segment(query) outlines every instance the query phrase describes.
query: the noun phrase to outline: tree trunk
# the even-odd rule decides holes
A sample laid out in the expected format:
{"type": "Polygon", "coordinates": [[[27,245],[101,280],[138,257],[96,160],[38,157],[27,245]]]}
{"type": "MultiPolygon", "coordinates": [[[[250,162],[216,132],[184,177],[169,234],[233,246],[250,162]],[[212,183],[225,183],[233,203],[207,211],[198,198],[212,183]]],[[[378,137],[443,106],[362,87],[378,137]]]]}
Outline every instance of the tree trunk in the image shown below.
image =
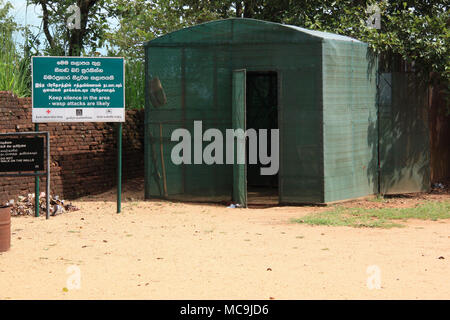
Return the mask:
{"type": "Polygon", "coordinates": [[[240,18],[241,16],[242,18],[242,5],[241,1],[237,1],[236,4],[236,17],[240,18]]]}
{"type": "Polygon", "coordinates": [[[54,42],[49,30],[49,24],[48,19],[49,21],[49,16],[47,6],[47,2],[44,0],[40,0],[39,3],[41,6],[43,14],[43,30],[50,47],[53,50],[55,50],[54,42]]]}
{"type": "Polygon", "coordinates": [[[94,6],[97,0],[78,0],[77,3],[80,9],[80,14],[81,20],[80,29],[74,29],[70,30],[69,44],[69,48],[68,55],[71,56],[79,56],[83,50],[84,42],[83,44],[84,35],[88,32],[86,31],[89,13],[90,9],[94,6]]]}
{"type": "Polygon", "coordinates": [[[252,18],[254,17],[255,7],[255,1],[253,0],[244,0],[244,18],[252,18]]]}

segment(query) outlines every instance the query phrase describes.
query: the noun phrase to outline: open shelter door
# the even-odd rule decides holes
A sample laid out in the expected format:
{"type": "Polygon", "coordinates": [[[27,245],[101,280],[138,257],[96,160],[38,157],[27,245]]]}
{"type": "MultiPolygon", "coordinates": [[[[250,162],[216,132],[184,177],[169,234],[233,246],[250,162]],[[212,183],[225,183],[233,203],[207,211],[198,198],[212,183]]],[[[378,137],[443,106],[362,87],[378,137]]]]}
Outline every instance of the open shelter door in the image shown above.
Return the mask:
{"type": "MultiPolygon", "coordinates": [[[[233,178],[233,202],[247,208],[247,177],[246,154],[246,139],[244,134],[244,137],[239,137],[235,138],[234,149],[233,178]]],[[[246,127],[246,70],[234,70],[232,77],[232,125],[234,130],[241,129],[245,135],[246,127]]]]}

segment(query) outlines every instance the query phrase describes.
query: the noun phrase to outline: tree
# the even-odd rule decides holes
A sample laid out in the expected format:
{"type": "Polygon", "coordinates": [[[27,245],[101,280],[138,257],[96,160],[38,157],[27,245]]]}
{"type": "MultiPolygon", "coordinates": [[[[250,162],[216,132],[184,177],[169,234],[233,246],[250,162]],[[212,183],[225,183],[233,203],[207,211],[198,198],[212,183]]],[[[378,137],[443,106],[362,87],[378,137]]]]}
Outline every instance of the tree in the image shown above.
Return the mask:
{"type": "Polygon", "coordinates": [[[306,2],[296,1],[289,13],[282,17],[282,21],[312,29],[331,32],[350,36],[368,43],[375,53],[379,55],[382,63],[381,68],[392,71],[400,71],[400,66],[405,62],[413,68],[423,80],[429,80],[431,71],[438,74],[443,81],[450,81],[448,72],[450,64],[448,49],[449,49],[449,34],[450,14],[447,1],[434,1],[430,0],[420,1],[360,1],[344,0],[342,1],[312,1],[317,4],[310,7],[306,7],[306,2]],[[367,27],[366,21],[369,16],[366,9],[368,5],[376,4],[380,7],[381,19],[381,29],[379,30],[367,27]]]}
{"type": "Polygon", "coordinates": [[[42,21],[43,29],[47,42],[46,52],[50,55],[62,55],[77,56],[88,50],[92,53],[99,47],[103,45],[104,34],[108,29],[107,18],[108,14],[106,8],[107,1],[103,0],[77,0],[75,3],[79,9],[80,15],[80,24],[79,28],[68,28],[67,23],[70,16],[74,14],[74,11],[69,9],[74,4],[74,0],[31,0],[31,3],[41,6],[42,12],[42,21]]]}
{"type": "Polygon", "coordinates": [[[108,32],[106,36],[109,52],[125,56],[131,59],[136,59],[143,60],[143,42],[148,41],[154,38],[179,29],[200,23],[225,17],[219,12],[219,7],[214,6],[213,3],[218,3],[222,1],[211,1],[211,4],[216,9],[212,11],[210,6],[206,6],[202,3],[210,1],[160,0],[116,0],[111,8],[110,14],[119,20],[119,29],[108,32]]]}

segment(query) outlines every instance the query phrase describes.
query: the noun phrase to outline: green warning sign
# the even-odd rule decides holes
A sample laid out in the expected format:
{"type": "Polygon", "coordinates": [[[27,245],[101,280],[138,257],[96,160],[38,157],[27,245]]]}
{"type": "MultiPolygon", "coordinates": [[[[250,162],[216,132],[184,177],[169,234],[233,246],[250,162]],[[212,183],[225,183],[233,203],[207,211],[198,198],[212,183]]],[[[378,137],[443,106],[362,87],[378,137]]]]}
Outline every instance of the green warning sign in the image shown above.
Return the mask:
{"type": "Polygon", "coordinates": [[[115,57],[32,57],[32,118],[34,123],[59,122],[125,122],[125,76],[124,59],[115,57]]]}

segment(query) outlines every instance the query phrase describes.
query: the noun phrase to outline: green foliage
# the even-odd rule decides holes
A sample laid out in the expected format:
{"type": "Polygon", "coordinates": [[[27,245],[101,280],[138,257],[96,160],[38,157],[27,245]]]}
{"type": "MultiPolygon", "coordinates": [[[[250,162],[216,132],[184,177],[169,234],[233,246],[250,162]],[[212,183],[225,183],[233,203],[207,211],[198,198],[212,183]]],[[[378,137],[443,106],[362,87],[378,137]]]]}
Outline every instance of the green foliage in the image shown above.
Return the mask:
{"type": "Polygon", "coordinates": [[[126,62],[126,71],[125,75],[126,79],[126,104],[127,108],[132,109],[140,109],[144,107],[145,103],[145,91],[144,82],[145,74],[144,63],[140,60],[133,59],[126,62]]]}
{"type": "Polygon", "coordinates": [[[29,58],[23,58],[19,53],[17,49],[17,45],[13,38],[13,33],[18,30],[17,25],[10,16],[9,13],[12,7],[8,2],[4,3],[3,0],[0,0],[0,91],[10,91],[19,96],[30,96],[30,79],[29,66],[30,62],[29,58]]]}
{"type": "Polygon", "coordinates": [[[384,68],[391,71],[399,71],[400,60],[414,65],[413,69],[425,80],[430,80],[430,72],[438,73],[440,79],[448,83],[450,79],[449,41],[450,29],[450,14],[448,0],[403,1],[349,0],[334,1],[330,0],[283,0],[279,1],[252,1],[256,9],[253,17],[278,22],[296,25],[311,29],[330,32],[349,36],[366,42],[381,58],[384,68]],[[379,30],[368,27],[366,22],[371,14],[367,10],[368,6],[376,4],[380,8],[381,20],[381,29],[379,30]]]}
{"type": "Polygon", "coordinates": [[[387,208],[377,209],[349,208],[338,206],[330,210],[318,213],[310,214],[300,219],[294,219],[293,222],[314,225],[340,226],[363,227],[376,227],[383,228],[402,227],[394,220],[399,220],[406,221],[410,219],[430,220],[435,221],[441,219],[450,219],[450,202],[432,202],[430,201],[412,208],[387,208]]]}
{"type": "Polygon", "coordinates": [[[449,32],[450,12],[437,2],[423,7],[408,6],[405,1],[403,6],[385,5],[383,12],[383,28],[381,32],[374,30],[370,30],[362,35],[362,40],[368,42],[375,51],[382,55],[390,54],[399,56],[408,63],[414,64],[414,68],[422,79],[430,79],[430,73],[434,72],[440,75],[442,80],[449,81],[450,79],[448,71],[450,66],[449,51],[449,32]]]}
{"type": "Polygon", "coordinates": [[[449,51],[450,43],[450,14],[448,0],[402,1],[355,1],[351,0],[335,1],[328,1],[307,1],[310,7],[306,6],[306,1],[293,1],[293,7],[280,18],[282,22],[303,26],[307,28],[347,35],[368,43],[373,52],[378,55],[380,63],[380,70],[390,72],[409,70],[415,71],[419,79],[424,83],[429,83],[443,87],[448,98],[450,83],[450,55],[449,51]],[[381,29],[379,30],[367,27],[367,20],[370,14],[366,10],[367,6],[377,4],[381,12],[381,29]],[[405,68],[406,64],[410,68],[405,68]]]}

